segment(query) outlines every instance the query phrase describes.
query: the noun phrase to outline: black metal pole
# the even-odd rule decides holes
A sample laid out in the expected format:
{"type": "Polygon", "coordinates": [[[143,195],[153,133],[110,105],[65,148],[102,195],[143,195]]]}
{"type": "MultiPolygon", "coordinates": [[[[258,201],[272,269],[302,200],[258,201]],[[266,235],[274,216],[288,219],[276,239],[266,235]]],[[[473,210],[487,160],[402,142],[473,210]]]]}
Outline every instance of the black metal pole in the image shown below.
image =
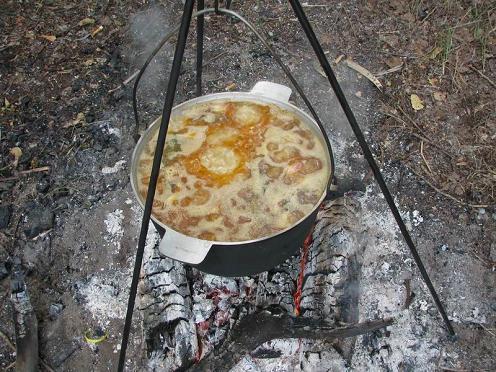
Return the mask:
{"type": "Polygon", "coordinates": [[[455,332],[426,270],[415,246],[390,193],[377,164],[374,159],[371,151],[349,105],[319,42],[307,18],[301,5],[298,0],[289,0],[289,1],[327,77],[337,97],[354,133],[368,163],[383,194],[403,236],[419,269],[423,279],[426,284],[437,307],[439,312],[443,319],[450,334],[455,336],[455,332]]]}
{"type": "Polygon", "coordinates": [[[152,206],[159,174],[162,155],[164,148],[171,112],[176,91],[177,82],[179,77],[188,33],[193,10],[194,0],[186,0],[185,4],[172,66],[165,99],[160,127],[155,152],[145,205],[136,256],[124,328],[123,333],[118,367],[118,371],[123,372],[125,363],[126,352],[130,330],[142,261],[147,234],[152,210],[152,206]]]}
{"type": "MultiPolygon", "coordinates": [[[[197,38],[196,61],[196,96],[198,97],[202,95],[202,79],[203,57],[203,52],[204,30],[204,15],[199,15],[197,18],[197,38]]],[[[204,9],[204,0],[197,0],[197,10],[200,11],[204,9]]]]}

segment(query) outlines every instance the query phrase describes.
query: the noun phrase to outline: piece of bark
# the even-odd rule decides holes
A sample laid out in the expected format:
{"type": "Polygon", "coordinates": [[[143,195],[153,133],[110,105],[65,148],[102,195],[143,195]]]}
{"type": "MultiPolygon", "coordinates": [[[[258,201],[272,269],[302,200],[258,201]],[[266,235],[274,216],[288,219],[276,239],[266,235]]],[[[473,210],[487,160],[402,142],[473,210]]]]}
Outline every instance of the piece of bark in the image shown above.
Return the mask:
{"type": "Polygon", "coordinates": [[[246,354],[265,342],[275,339],[290,338],[323,339],[329,340],[356,336],[375,331],[392,324],[393,319],[384,319],[355,324],[337,328],[331,323],[325,321],[286,315],[278,317],[264,311],[248,315],[234,328],[229,337],[221,347],[211,353],[197,364],[191,367],[191,371],[213,371],[229,370],[246,354]]]}
{"type": "Polygon", "coordinates": [[[16,372],[31,372],[38,371],[38,360],[39,356],[38,345],[38,326],[37,319],[32,306],[24,279],[24,275],[21,268],[20,262],[16,262],[11,275],[11,300],[13,308],[13,314],[15,327],[16,341],[16,372]]]}

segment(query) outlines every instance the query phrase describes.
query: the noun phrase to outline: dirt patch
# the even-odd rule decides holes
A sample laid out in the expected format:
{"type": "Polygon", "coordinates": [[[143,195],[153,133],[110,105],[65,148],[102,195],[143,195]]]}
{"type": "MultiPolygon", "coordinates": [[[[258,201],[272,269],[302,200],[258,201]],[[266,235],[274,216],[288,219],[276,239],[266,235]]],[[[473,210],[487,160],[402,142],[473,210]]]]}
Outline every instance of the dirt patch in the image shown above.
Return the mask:
{"type": "MultiPolygon", "coordinates": [[[[53,367],[68,371],[91,367],[96,371],[115,368],[130,270],[135,250],[139,215],[127,201],[133,199],[128,180],[128,164],[134,144],[129,86],[119,90],[121,83],[132,74],[161,35],[180,14],[181,2],[159,1],[150,6],[137,2],[85,2],[47,1],[30,4],[8,1],[0,8],[0,117],[0,218],[0,329],[12,340],[14,334],[9,303],[9,263],[12,257],[20,257],[28,273],[27,282],[40,324],[41,356],[53,367]],[[84,330],[102,326],[109,334],[109,341],[95,349],[83,341],[84,330]]],[[[494,347],[494,269],[496,264],[494,192],[495,180],[495,33],[494,6],[489,2],[368,1],[312,2],[305,9],[331,61],[343,54],[371,71],[385,86],[382,96],[372,84],[342,63],[333,65],[363,129],[384,169],[385,176],[413,230],[414,237],[460,335],[458,344],[447,344],[422,282],[414,278],[411,310],[394,310],[401,318],[390,339],[374,335],[361,339],[360,353],[348,363],[357,368],[374,366],[377,360],[395,368],[423,365],[431,368],[494,369],[494,347]],[[423,108],[414,110],[411,95],[417,95],[423,108]],[[402,327],[410,327],[407,341],[401,337],[402,327]],[[429,356],[418,360],[417,355],[425,351],[429,356]],[[466,208],[468,203],[486,208],[466,208]],[[400,353],[408,340],[408,352],[400,353]],[[406,354],[407,364],[399,363],[406,354]]],[[[324,122],[336,154],[336,173],[344,191],[350,188],[364,190],[373,180],[325,78],[319,74],[311,51],[288,4],[272,1],[257,5],[233,2],[237,10],[262,28],[295,73],[324,122]]],[[[206,92],[250,89],[257,78],[287,83],[272,59],[239,22],[226,23],[213,17],[207,23],[204,81],[206,92]]],[[[388,234],[389,247],[379,240],[376,247],[387,249],[389,268],[369,263],[372,271],[360,274],[369,280],[364,288],[378,298],[362,295],[360,319],[388,312],[388,300],[402,297],[403,285],[385,288],[389,282],[401,279],[399,267],[414,270],[406,252],[396,250],[398,238],[388,234]]],[[[167,46],[150,68],[139,95],[143,124],[160,114],[172,49],[167,46]]],[[[194,96],[194,47],[187,50],[177,102],[194,96]]],[[[129,351],[129,368],[140,369],[147,349],[141,338],[138,310],[129,351]]],[[[369,189],[368,217],[388,214],[375,187],[369,189]]],[[[6,368],[16,357],[0,338],[0,367],[6,368]]],[[[309,348],[306,364],[320,351],[309,348]]],[[[304,107],[299,97],[292,96],[297,106],[304,107]]],[[[380,219],[372,231],[381,231],[380,219]]],[[[387,216],[387,227],[394,228],[387,216]]]]}

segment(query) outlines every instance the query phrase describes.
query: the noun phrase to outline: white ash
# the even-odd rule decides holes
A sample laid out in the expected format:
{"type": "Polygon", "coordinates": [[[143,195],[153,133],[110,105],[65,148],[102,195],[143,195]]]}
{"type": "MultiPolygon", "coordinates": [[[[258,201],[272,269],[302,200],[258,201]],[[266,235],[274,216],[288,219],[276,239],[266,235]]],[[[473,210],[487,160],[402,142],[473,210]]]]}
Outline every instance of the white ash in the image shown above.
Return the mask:
{"type": "Polygon", "coordinates": [[[122,134],[121,135],[121,131],[119,128],[113,127],[109,124],[113,121],[111,120],[104,120],[100,122],[99,121],[99,126],[102,130],[103,133],[109,135],[113,135],[117,137],[117,138],[121,138],[122,134]]]}
{"type": "MultiPolygon", "coordinates": [[[[128,296],[132,278],[132,271],[135,257],[132,255],[127,258],[126,266],[117,270],[102,270],[102,274],[95,274],[85,280],[78,282],[76,291],[78,295],[84,299],[84,306],[98,323],[105,328],[109,324],[111,319],[124,319],[127,307],[128,296]]],[[[125,215],[123,210],[119,209],[115,210],[106,214],[104,222],[106,233],[104,236],[105,241],[115,245],[117,249],[115,253],[118,253],[120,246],[120,242],[123,237],[125,215]]],[[[145,261],[150,256],[153,249],[158,241],[159,236],[153,224],[150,224],[145,247],[145,261]]],[[[132,215],[131,220],[138,221],[138,212],[139,208],[136,204],[131,206],[132,215]]],[[[114,268],[114,263],[109,261],[109,268],[114,268]]]]}
{"type": "Polygon", "coordinates": [[[421,216],[419,211],[418,210],[414,210],[412,213],[412,222],[415,227],[420,225],[423,221],[423,217],[421,216]]]}
{"type": "Polygon", "coordinates": [[[112,212],[108,213],[104,222],[106,229],[107,234],[104,237],[105,240],[113,245],[116,249],[116,254],[120,248],[120,241],[124,233],[122,224],[124,217],[123,210],[117,209],[112,212]]]}
{"type": "Polygon", "coordinates": [[[103,167],[101,172],[104,174],[111,174],[116,173],[121,170],[124,169],[126,162],[125,160],[120,160],[116,162],[114,166],[110,167],[103,167]]]}
{"type": "Polygon", "coordinates": [[[323,342],[303,339],[275,339],[261,345],[240,361],[230,372],[254,371],[263,372],[308,371],[306,372],[323,371],[341,371],[346,370],[346,363],[342,356],[329,345],[323,342]]]}
{"type": "MultiPolygon", "coordinates": [[[[403,284],[404,273],[415,270],[403,240],[399,236],[396,223],[391,213],[385,208],[384,201],[375,194],[368,192],[361,199],[363,214],[360,219],[366,227],[367,234],[360,278],[359,321],[384,317],[395,317],[395,322],[389,329],[390,333],[388,337],[377,338],[373,335],[360,336],[357,340],[351,362],[351,368],[358,370],[376,370],[380,369],[397,370],[405,369],[430,370],[434,368],[440,355],[438,340],[444,332],[436,313],[432,308],[431,300],[427,291],[418,291],[409,308],[405,309],[406,290],[403,284]]],[[[411,221],[418,226],[420,213],[411,213],[418,223],[411,221]]],[[[415,280],[420,280],[417,276],[415,280]]]]}
{"type": "Polygon", "coordinates": [[[77,288],[79,295],[83,297],[85,301],[84,306],[90,312],[92,316],[100,325],[107,326],[111,319],[123,319],[125,316],[128,297],[128,289],[131,283],[131,278],[130,271],[116,271],[108,272],[102,276],[93,276],[85,283],[80,283],[77,288]]]}

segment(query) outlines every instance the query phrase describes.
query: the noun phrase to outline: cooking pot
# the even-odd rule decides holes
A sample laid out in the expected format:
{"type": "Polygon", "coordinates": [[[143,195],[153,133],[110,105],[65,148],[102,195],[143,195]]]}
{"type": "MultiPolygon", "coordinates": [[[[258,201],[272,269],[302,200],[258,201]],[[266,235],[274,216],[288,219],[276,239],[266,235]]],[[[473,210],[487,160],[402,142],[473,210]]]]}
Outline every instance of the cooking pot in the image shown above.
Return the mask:
{"type": "MultiPolygon", "coordinates": [[[[191,265],[204,272],[222,276],[243,276],[255,274],[266,271],[276,266],[297,252],[312,228],[320,205],[328,194],[334,167],[331,147],[325,133],[321,129],[317,123],[307,114],[288,102],[292,92],[288,86],[262,81],[257,83],[250,92],[228,92],[206,95],[185,102],[173,108],[171,115],[193,105],[221,99],[229,101],[248,101],[264,104],[270,103],[290,112],[297,116],[306,127],[311,130],[321,142],[325,151],[326,163],[330,167],[329,176],[326,189],[322,193],[318,202],[309,213],[291,226],[272,235],[248,241],[228,242],[209,241],[185,235],[164,224],[152,213],[152,220],[162,239],[159,246],[159,254],[179,261],[191,265]]],[[[150,140],[160,123],[160,116],[150,126],[141,137],[136,146],[132,157],[131,174],[131,184],[137,199],[143,208],[144,204],[138,193],[138,159],[144,147],[150,140]]]]}

